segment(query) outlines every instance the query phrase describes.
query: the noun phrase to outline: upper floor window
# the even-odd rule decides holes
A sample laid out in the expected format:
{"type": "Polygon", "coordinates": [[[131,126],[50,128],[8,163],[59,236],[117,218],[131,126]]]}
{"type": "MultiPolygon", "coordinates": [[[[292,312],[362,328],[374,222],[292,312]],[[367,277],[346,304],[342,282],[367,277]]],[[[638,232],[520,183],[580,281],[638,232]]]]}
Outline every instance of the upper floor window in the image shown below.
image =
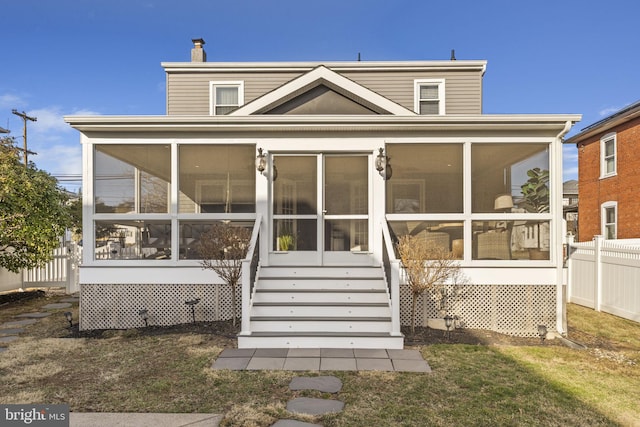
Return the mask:
{"type": "Polygon", "coordinates": [[[606,239],[617,239],[617,202],[607,202],[602,205],[601,218],[602,216],[602,233],[606,239]]]}
{"type": "Polygon", "coordinates": [[[617,167],[616,163],[616,133],[611,133],[613,134],[608,134],[601,138],[601,177],[605,177],[615,175],[617,167]]]}
{"type": "Polygon", "coordinates": [[[431,79],[429,80],[415,80],[415,87],[414,106],[415,112],[421,115],[445,115],[445,81],[442,79],[431,79]]]}
{"type": "Polygon", "coordinates": [[[225,115],[233,111],[244,104],[244,83],[241,81],[221,81],[217,82],[211,82],[210,97],[211,95],[211,115],[225,115]]]}

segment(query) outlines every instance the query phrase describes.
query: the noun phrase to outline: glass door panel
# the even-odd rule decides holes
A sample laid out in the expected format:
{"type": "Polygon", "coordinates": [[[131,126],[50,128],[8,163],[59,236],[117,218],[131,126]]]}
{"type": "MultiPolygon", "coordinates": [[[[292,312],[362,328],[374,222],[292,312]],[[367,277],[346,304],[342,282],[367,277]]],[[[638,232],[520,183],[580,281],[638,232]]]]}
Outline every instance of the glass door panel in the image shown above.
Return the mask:
{"type": "Polygon", "coordinates": [[[270,263],[284,265],[360,264],[371,262],[369,238],[370,228],[369,220],[370,198],[369,192],[370,168],[370,155],[340,155],[324,154],[302,155],[276,155],[272,157],[274,175],[272,186],[272,230],[270,263]]]}
{"type": "Polygon", "coordinates": [[[281,253],[302,252],[313,252],[312,257],[315,260],[318,249],[318,195],[317,187],[318,179],[317,156],[274,155],[272,160],[274,168],[277,172],[273,182],[273,230],[272,251],[281,253]]]}
{"type": "Polygon", "coordinates": [[[364,257],[352,257],[355,253],[363,254],[369,252],[369,157],[365,155],[326,155],[324,161],[324,186],[323,190],[324,210],[324,249],[323,260],[327,263],[350,263],[362,261],[364,257]]]}

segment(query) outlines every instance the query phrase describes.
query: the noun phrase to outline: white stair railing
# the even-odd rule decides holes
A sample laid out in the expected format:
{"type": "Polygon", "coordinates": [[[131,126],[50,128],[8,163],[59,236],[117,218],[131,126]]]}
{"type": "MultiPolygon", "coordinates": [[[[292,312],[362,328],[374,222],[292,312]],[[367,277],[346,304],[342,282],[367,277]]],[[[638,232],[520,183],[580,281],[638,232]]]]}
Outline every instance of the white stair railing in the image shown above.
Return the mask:
{"type": "Polygon", "coordinates": [[[383,237],[383,262],[387,283],[389,288],[391,304],[392,324],[391,335],[401,335],[400,326],[400,271],[401,263],[396,257],[393,243],[387,221],[383,219],[381,226],[383,237]]]}
{"type": "Polygon", "coordinates": [[[242,287],[241,294],[242,306],[241,329],[241,334],[250,334],[250,320],[251,298],[256,277],[259,260],[259,238],[261,223],[261,215],[258,214],[254,224],[248,250],[245,258],[242,262],[242,268],[241,283],[242,287]]]}

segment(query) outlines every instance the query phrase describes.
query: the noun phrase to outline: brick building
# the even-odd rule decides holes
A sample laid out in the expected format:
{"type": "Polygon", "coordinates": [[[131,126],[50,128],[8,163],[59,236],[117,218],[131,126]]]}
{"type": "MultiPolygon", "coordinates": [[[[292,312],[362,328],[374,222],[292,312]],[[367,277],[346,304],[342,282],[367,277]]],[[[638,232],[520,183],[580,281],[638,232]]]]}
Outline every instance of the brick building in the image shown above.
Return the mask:
{"type": "Polygon", "coordinates": [[[640,238],[640,199],[637,193],[640,183],[640,100],[603,119],[583,129],[576,135],[566,140],[565,144],[575,144],[578,150],[579,176],[578,184],[580,192],[578,236],[580,241],[589,241],[597,234],[609,239],[640,238]]]}

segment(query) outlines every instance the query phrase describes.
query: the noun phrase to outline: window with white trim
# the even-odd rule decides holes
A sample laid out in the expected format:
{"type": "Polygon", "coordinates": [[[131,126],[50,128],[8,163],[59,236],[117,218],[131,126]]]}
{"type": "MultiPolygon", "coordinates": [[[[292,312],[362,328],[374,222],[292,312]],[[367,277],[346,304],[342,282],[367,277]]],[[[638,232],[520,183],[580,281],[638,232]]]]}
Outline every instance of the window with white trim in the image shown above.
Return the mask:
{"type": "Polygon", "coordinates": [[[444,79],[430,79],[428,80],[415,80],[414,111],[421,115],[445,115],[445,83],[444,79]]]}
{"type": "Polygon", "coordinates": [[[240,81],[215,81],[210,83],[211,115],[226,115],[238,108],[244,104],[244,82],[240,81]]]}
{"type": "Polygon", "coordinates": [[[616,144],[616,133],[608,134],[601,138],[601,177],[606,177],[616,175],[617,170],[616,153],[617,149],[616,144]]]}
{"type": "Polygon", "coordinates": [[[607,239],[617,239],[617,202],[607,202],[602,205],[601,209],[602,227],[602,235],[607,239]]]}

